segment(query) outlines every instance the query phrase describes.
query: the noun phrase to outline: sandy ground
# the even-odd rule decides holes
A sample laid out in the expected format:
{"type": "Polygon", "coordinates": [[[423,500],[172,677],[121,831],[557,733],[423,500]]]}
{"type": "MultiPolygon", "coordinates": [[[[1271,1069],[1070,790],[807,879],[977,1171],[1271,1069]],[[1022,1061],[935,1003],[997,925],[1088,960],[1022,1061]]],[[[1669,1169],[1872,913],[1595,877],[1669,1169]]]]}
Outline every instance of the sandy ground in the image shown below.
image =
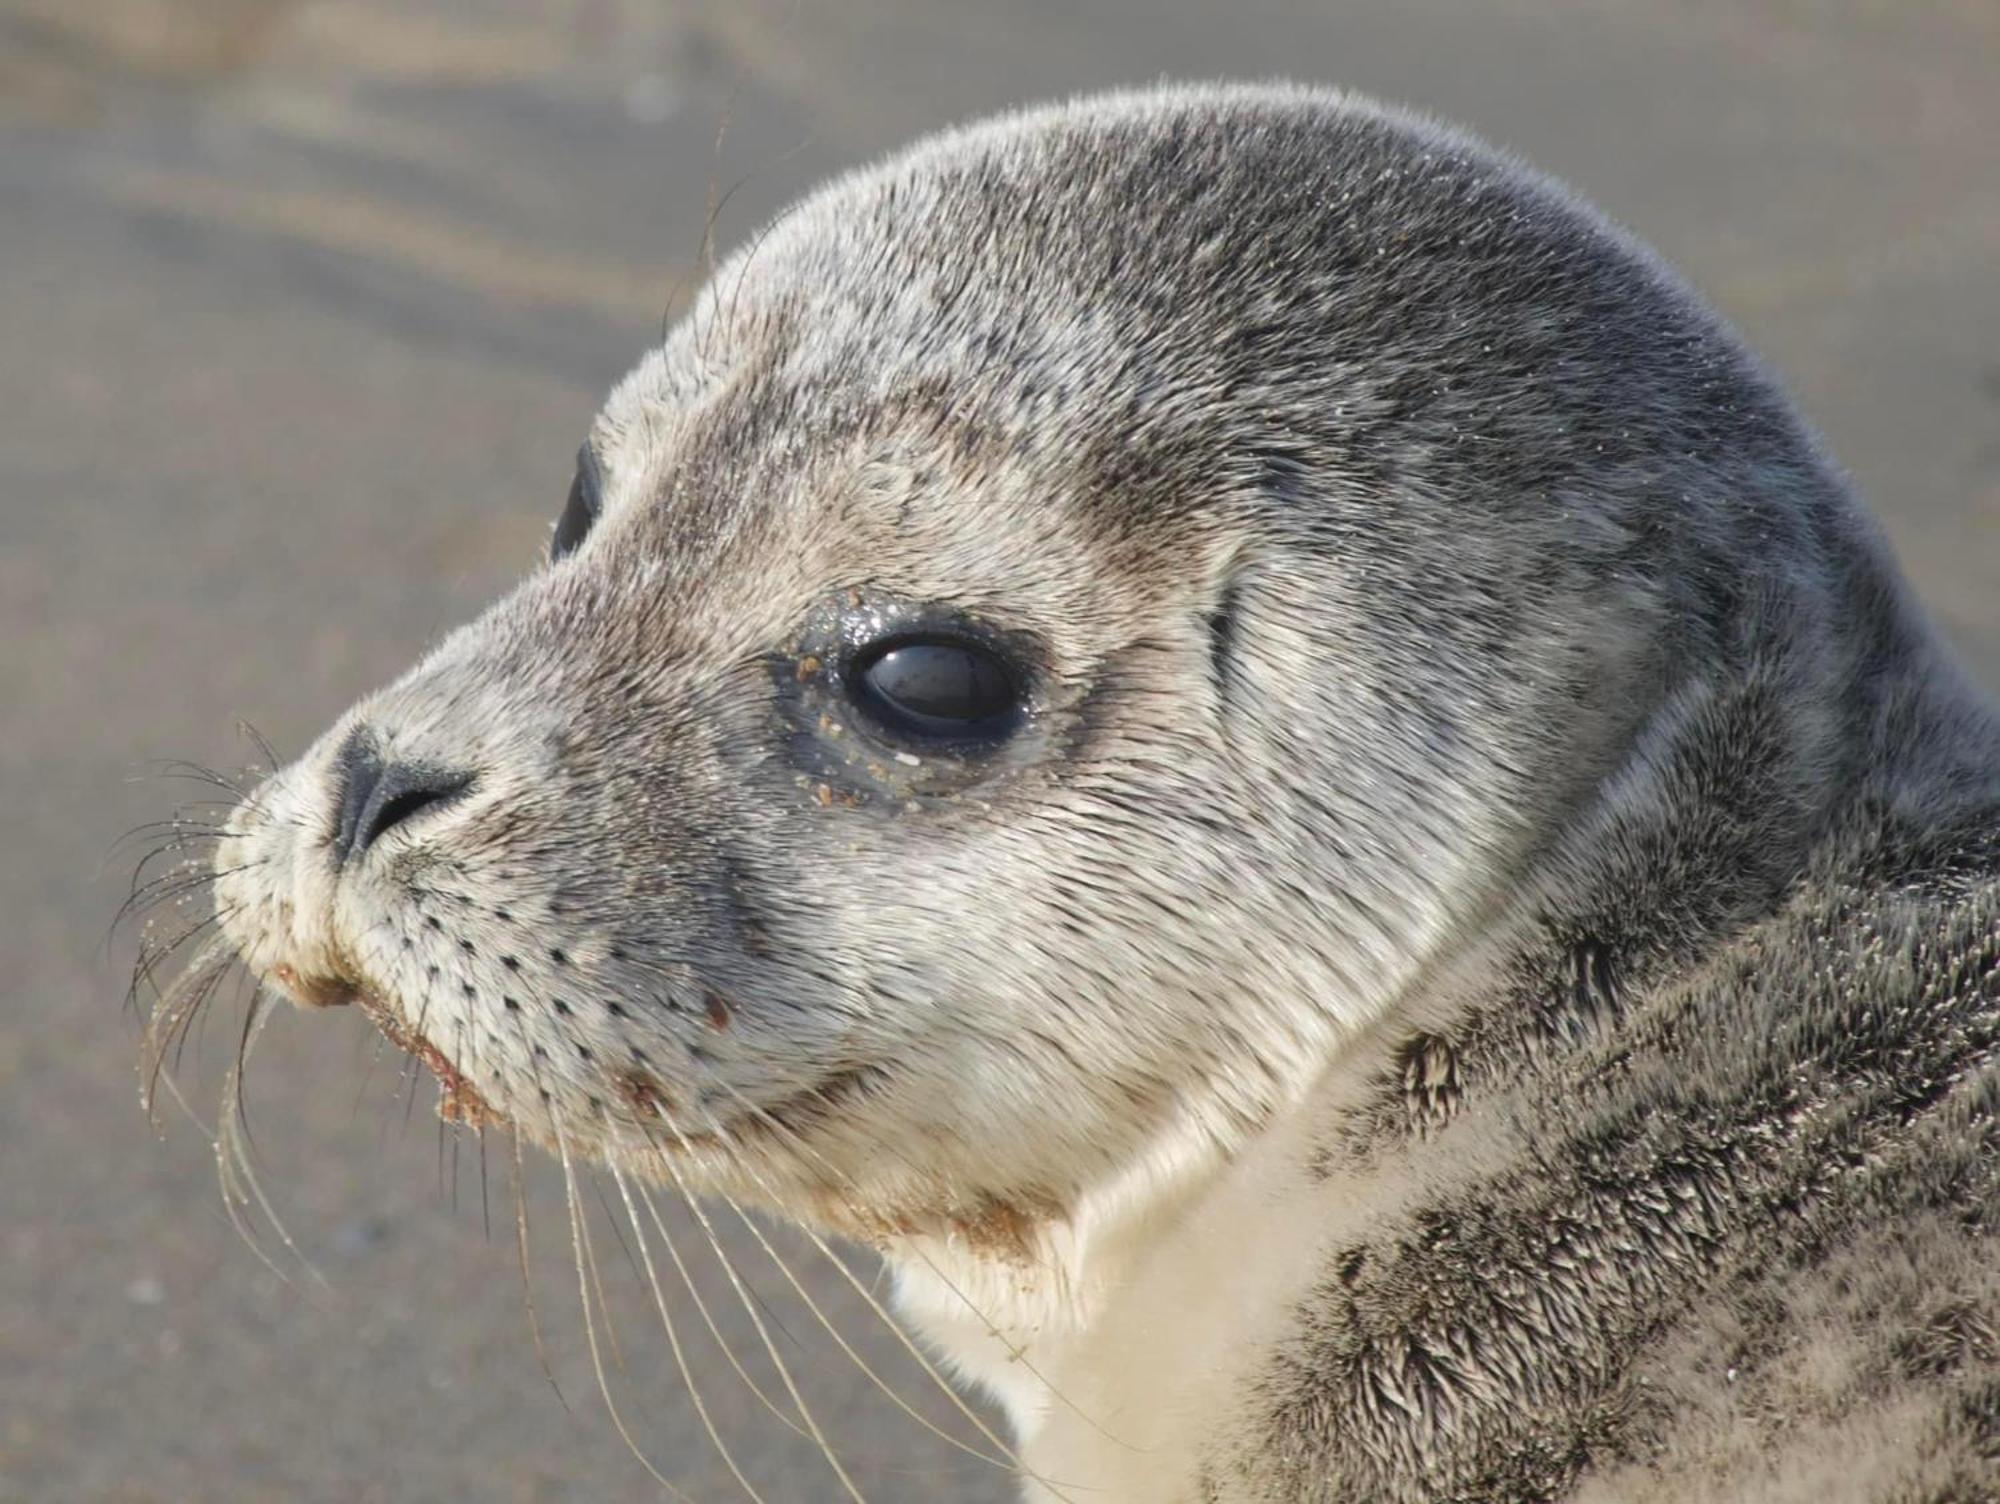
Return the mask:
{"type": "MultiPolygon", "coordinates": [[[[540,548],[588,416],[698,268],[707,202],[741,180],[718,229],[732,243],[810,181],[959,115],[1095,85],[1183,74],[1330,78],[1466,120],[1576,183],[1683,265],[1774,363],[1878,509],[1924,593],[1990,684],[2000,679],[2000,11],[1990,2],[1574,0],[1039,4],[1036,0],[720,0],[661,6],[634,0],[0,0],[0,978],[0,1500],[601,1500],[659,1498],[595,1396],[558,1176],[529,1167],[535,1303],[562,1401],[549,1391],[524,1312],[505,1147],[452,1141],[356,1019],[279,1017],[251,1079],[251,1118],[270,1195],[330,1288],[271,1274],[224,1218],[204,1132],[168,1109],[157,1137],[136,1106],[135,1023],[119,1009],[131,939],[105,937],[131,861],[105,852],[122,831],[203,792],[149,775],[155,758],[248,762],[238,717],[295,751],[329,716],[508,583],[540,548]]],[[[740,1228],[732,1242],[771,1329],[867,1498],[1000,1500],[1005,1479],[932,1438],[859,1376],[740,1228]]],[[[604,1355],[632,1433],[664,1472],[699,1500],[733,1496],[603,1205],[588,1201],[620,1346],[604,1355]]],[[[762,1412],[678,1293],[671,1303],[713,1412],[772,1501],[839,1497],[814,1448],[762,1412]]],[[[888,1381],[921,1394],[854,1289],[794,1240],[781,1250],[888,1381]]],[[[757,1340],[684,1215],[667,1217],[733,1345],[757,1340]]],[[[180,1074],[207,1114],[235,1042],[225,1008],[180,1074]]]]}

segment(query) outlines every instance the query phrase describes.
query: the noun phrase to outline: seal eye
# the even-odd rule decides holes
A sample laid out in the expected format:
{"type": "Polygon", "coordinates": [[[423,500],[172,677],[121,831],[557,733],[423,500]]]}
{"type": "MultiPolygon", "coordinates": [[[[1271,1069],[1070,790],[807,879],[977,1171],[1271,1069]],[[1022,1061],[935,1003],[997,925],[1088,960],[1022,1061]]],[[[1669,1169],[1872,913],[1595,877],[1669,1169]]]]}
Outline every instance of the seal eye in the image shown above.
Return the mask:
{"type": "Polygon", "coordinates": [[[565,505],[556,523],[550,546],[551,561],[560,560],[578,547],[596,521],[601,508],[601,474],[593,451],[587,443],[578,452],[576,472],[565,505]]]}
{"type": "Polygon", "coordinates": [[[917,639],[896,640],[867,650],[856,662],[850,678],[861,706],[892,731],[930,740],[959,741],[994,740],[1011,732],[1021,710],[1021,691],[1015,676],[1003,660],[983,646],[963,639],[917,639]]]}

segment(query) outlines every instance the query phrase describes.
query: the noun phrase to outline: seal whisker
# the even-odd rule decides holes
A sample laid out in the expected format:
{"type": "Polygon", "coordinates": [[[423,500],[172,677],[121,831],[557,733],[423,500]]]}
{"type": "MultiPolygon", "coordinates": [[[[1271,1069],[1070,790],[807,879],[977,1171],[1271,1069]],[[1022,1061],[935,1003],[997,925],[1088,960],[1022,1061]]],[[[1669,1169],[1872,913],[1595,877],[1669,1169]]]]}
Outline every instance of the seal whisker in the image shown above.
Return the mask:
{"type": "Polygon", "coordinates": [[[127,1013],[143,1013],[149,1021],[161,1012],[191,970],[194,957],[206,958],[211,941],[222,940],[221,950],[234,956],[235,948],[220,931],[231,911],[212,911],[182,927],[168,939],[160,942],[143,933],[136,949],[123,1003],[127,1013]],[[162,978],[169,963],[190,946],[195,946],[194,956],[163,982],[162,978]],[[153,1001],[144,1001],[149,992],[153,1001]]]}
{"type": "MultiPolygon", "coordinates": [[[[204,940],[194,957],[158,994],[146,1016],[141,1048],[142,1101],[150,1117],[153,1113],[157,1090],[170,1052],[176,1052],[193,1018],[204,1011],[218,986],[236,966],[236,952],[225,936],[218,934],[204,940]]],[[[181,935],[159,958],[141,957],[127,1000],[136,1009],[139,990],[153,982],[153,965],[219,921],[215,915],[181,935]]]]}
{"type": "Polygon", "coordinates": [[[685,1388],[706,1433],[731,1474],[747,1496],[757,1504],[764,1504],[763,1497],[744,1474],[711,1415],[687,1356],[660,1286],[650,1249],[629,1188],[622,1173],[613,1163],[611,1173],[625,1207],[644,1268],[644,1275],[685,1388]]]}
{"type": "MultiPolygon", "coordinates": [[[[705,197],[705,211],[699,253],[699,263],[706,279],[712,281],[714,274],[714,230],[723,205],[739,185],[733,185],[727,194],[718,197],[717,182],[723,144],[729,128],[731,112],[740,84],[732,84],[729,95],[725,98],[718,113],[717,126],[711,145],[711,163],[705,197]]],[[[700,329],[696,337],[697,357],[704,367],[708,364],[707,329],[700,329]]]]}
{"type": "Polygon", "coordinates": [[[492,1241],[488,1173],[486,1124],[482,1122],[473,1128],[477,1138],[479,1153],[479,1173],[482,1231],[483,1238],[488,1244],[492,1241]]]}
{"type": "MultiPolygon", "coordinates": [[[[801,1439],[812,1440],[811,1433],[783,1411],[745,1367],[718,1323],[679,1251],[644,1182],[639,1181],[636,1188],[638,1198],[652,1219],[680,1279],[710,1334],[737,1375],[773,1418],[801,1439]]],[[[754,1323],[760,1320],[753,1301],[739,1280],[733,1262],[724,1248],[717,1246],[711,1237],[708,1243],[754,1323]]]]}
{"type": "Polygon", "coordinates": [[[244,1214],[254,1205],[298,1264],[320,1288],[330,1291],[331,1285],[299,1247],[263,1189],[249,1155],[243,1092],[244,1072],[275,1005],[273,996],[259,987],[251,993],[237,1058],[226,1075],[216,1130],[215,1148],[219,1181],[230,1220],[259,1260],[289,1286],[294,1282],[267,1253],[244,1214]]]}
{"type": "MultiPolygon", "coordinates": [[[[828,1260],[945,1394],[989,1440],[1019,1464],[1015,1452],[988,1427],[894,1317],[842,1259],[838,1258],[817,1231],[803,1222],[798,1225],[806,1237],[828,1260]]],[[[761,1122],[792,1141],[794,1147],[851,1188],[851,1178],[827,1164],[823,1156],[798,1139],[796,1132],[774,1115],[723,1083],[734,1099],[761,1122]]],[[[1049,1395],[1116,1444],[1135,1451],[1074,1404],[1021,1353],[1015,1352],[1012,1359],[1046,1389],[1049,1395]]],[[[997,1340],[1005,1340],[997,1324],[919,1248],[918,1256],[997,1340]]],[[[765,1179],[737,1153],[735,1162],[770,1194],[775,1194],[765,1179]]],[[[848,1202],[848,1210],[859,1218],[863,1210],[848,1202]]],[[[724,1136],[719,1124],[712,1131],[724,1136]]],[[[1052,1488],[1047,1480],[1037,1479],[1052,1488]]]]}
{"type": "Polygon", "coordinates": [[[542,1374],[566,1413],[573,1413],[549,1362],[533,1295],[531,1272],[530,1239],[519,1130],[517,1126],[509,1124],[511,1151],[511,1182],[515,1206],[516,1239],[523,1300],[534,1351],[542,1374]]]}
{"type": "Polygon", "coordinates": [[[265,760],[267,767],[274,769],[282,765],[284,760],[278,755],[270,741],[265,737],[257,727],[246,719],[238,718],[236,725],[237,731],[251,741],[265,760]]]}
{"type": "Polygon", "coordinates": [[[193,782],[216,789],[240,800],[249,792],[247,788],[220,771],[188,759],[159,759],[148,765],[155,770],[152,776],[167,780],[179,780],[193,782]]]}
{"type": "Polygon", "coordinates": [[[188,986],[191,975],[218,954],[235,955],[234,946],[220,933],[202,941],[186,964],[162,984],[160,969],[182,949],[200,939],[204,932],[220,924],[221,916],[212,912],[184,928],[169,941],[154,942],[142,937],[127,986],[124,1002],[128,1012],[144,1008],[149,1028],[188,986]],[[152,998],[151,1004],[142,1003],[142,997],[150,991],[152,998]]]}
{"type": "Polygon", "coordinates": [[[163,906],[172,901],[201,891],[215,884],[219,879],[249,870],[262,863],[251,862],[224,869],[202,868],[192,872],[175,871],[164,874],[135,889],[120,906],[112,922],[113,929],[133,915],[163,906]]]}
{"type": "MultiPolygon", "coordinates": [[[[170,818],[140,822],[126,830],[107,845],[100,856],[100,862],[108,862],[134,842],[153,841],[157,843],[141,861],[142,865],[166,851],[222,838],[227,829],[226,822],[193,819],[181,812],[170,818]]],[[[225,806],[234,809],[234,803],[225,806]]]]}
{"type": "Polygon", "coordinates": [[[583,1225],[585,1268],[595,1300],[598,1313],[602,1319],[604,1334],[614,1368],[621,1374],[629,1373],[618,1337],[611,1307],[606,1299],[600,1263],[595,1252],[595,1245],[589,1234],[589,1214],[579,1186],[576,1192],[575,1215],[581,1219],[583,1225]]]}
{"type": "MultiPolygon", "coordinates": [[[[589,1208],[585,1205],[579,1207],[586,1224],[586,1251],[588,1255],[588,1273],[604,1325],[604,1331],[613,1366],[621,1373],[629,1373],[610,1304],[606,1301],[600,1262],[595,1253],[595,1246],[588,1236],[589,1208]]],[[[604,1199],[601,1188],[587,1165],[579,1174],[579,1181],[589,1186],[612,1225],[613,1236],[624,1246],[623,1234],[617,1229],[615,1216],[609,1203],[604,1199]]],[[[641,1277],[639,1267],[627,1249],[627,1258],[636,1277],[641,1277]]],[[[578,1193],[581,1201],[581,1184],[578,1193]]]]}
{"type": "MultiPolygon", "coordinates": [[[[825,1460],[851,1499],[861,1504],[865,1502],[818,1423],[772,1338],[754,1300],[743,1283],[698,1198],[690,1194],[678,1167],[670,1153],[661,1157],[681,1193],[683,1201],[696,1218],[738,1298],[749,1317],[802,1421],[825,1460]]],[[[669,1120],[668,1126],[685,1149],[687,1140],[678,1127],[669,1120]]]]}
{"type": "Polygon", "coordinates": [[[213,954],[205,950],[175,982],[176,1001],[159,1009],[147,1019],[147,1035],[141,1046],[141,1103],[150,1120],[158,1127],[157,1102],[162,1088],[206,1137],[213,1136],[213,1129],[188,1103],[173,1074],[164,1068],[169,1052],[177,1053],[176,1034],[184,1039],[189,1018],[205,1008],[208,999],[234,966],[233,953],[226,946],[212,941],[213,954]]]}
{"type": "MultiPolygon", "coordinates": [[[[695,1504],[691,1497],[662,1474],[634,1439],[616,1402],[602,1358],[592,1306],[593,1282],[588,1271],[594,1268],[594,1261],[589,1255],[588,1232],[576,1184],[576,1174],[565,1134],[558,1119],[552,1125],[557,1138],[571,1231],[571,1240],[587,1343],[598,1387],[614,1426],[629,1451],[653,1480],[675,1499],[695,1504]]],[[[601,1305],[601,1289],[596,1296],[601,1305]]]]}
{"type": "MultiPolygon", "coordinates": [[[[421,1059],[414,1050],[407,1051],[404,1071],[407,1084],[403,1117],[403,1130],[406,1135],[413,1116],[414,1099],[420,1084],[427,1076],[421,1059]]],[[[410,1031],[414,1040],[427,1039],[426,1027],[433,994],[427,990],[410,1031]]]]}
{"type": "MultiPolygon", "coordinates": [[[[941,1375],[931,1373],[938,1386],[1005,1455],[995,1456],[964,1442],[921,1413],[860,1354],[743,1206],[725,1194],[720,1197],[748,1230],[763,1252],[841,1351],[896,1407],[930,1433],[967,1455],[1008,1472],[1031,1476],[1062,1498],[1068,1498],[1052,1481],[1026,1471],[1017,1453],[984,1424],[941,1375]]],[[[860,1292],[872,1313],[900,1339],[908,1338],[894,1318],[863,1286],[825,1241],[807,1233],[817,1251],[860,1292]]]]}
{"type": "MultiPolygon", "coordinates": [[[[440,1079],[437,1115],[441,1130],[448,1122],[453,1129],[451,1141],[450,1198],[453,1214],[458,1211],[459,1151],[463,1132],[467,1125],[467,1118],[453,1110],[453,1091],[446,1081],[440,1079]]],[[[467,1051],[469,1024],[462,1014],[454,1017],[453,1039],[450,1061],[450,1081],[463,1082],[471,1079],[467,1069],[467,1051]]],[[[476,1048],[471,1063],[473,1071],[477,1069],[476,1048]]],[[[482,1138],[482,1209],[484,1196],[482,1138]]],[[[481,1125],[475,1121],[475,1130],[481,1125]]]]}
{"type": "Polygon", "coordinates": [[[596,1197],[629,1268],[635,1277],[642,1277],[643,1271],[631,1245],[627,1243],[619,1227],[615,1209],[605,1195],[601,1180],[592,1174],[589,1182],[593,1193],[596,1197]]]}
{"type": "Polygon", "coordinates": [[[238,979],[238,1003],[242,998],[242,987],[250,979],[232,956],[218,969],[205,997],[192,1000],[173,1030],[171,1073],[178,1075],[183,1068],[185,1053],[190,1037],[194,1038],[197,1061],[199,1059],[208,1021],[215,1011],[211,1005],[215,995],[232,974],[238,979]]]}
{"type": "MultiPolygon", "coordinates": [[[[136,859],[127,888],[127,897],[107,928],[106,937],[107,945],[126,920],[164,906],[164,902],[140,897],[158,884],[203,873],[211,884],[216,878],[212,863],[219,850],[201,851],[203,847],[218,848],[225,836],[217,831],[196,834],[174,835],[159,840],[136,859]],[[182,860],[174,867],[156,877],[148,877],[148,871],[158,860],[182,854],[182,860]]],[[[240,864],[236,871],[251,871],[265,864],[263,858],[253,858],[240,864]]]]}

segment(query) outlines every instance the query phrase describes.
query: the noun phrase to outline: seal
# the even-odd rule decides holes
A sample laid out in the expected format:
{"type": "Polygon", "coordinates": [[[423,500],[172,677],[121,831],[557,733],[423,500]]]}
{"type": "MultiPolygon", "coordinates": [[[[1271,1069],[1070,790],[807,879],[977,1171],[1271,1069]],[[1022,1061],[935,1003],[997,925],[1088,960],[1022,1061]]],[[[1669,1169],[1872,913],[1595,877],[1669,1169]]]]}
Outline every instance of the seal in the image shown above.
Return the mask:
{"type": "Polygon", "coordinates": [[[1864,512],[1742,343],[1644,248],[1542,177],[1447,127],[1316,88],[1204,86],[1102,96],[946,133],[811,196],[720,269],[681,327],[613,392],[590,431],[545,564],[241,802],[214,858],[225,941],[255,973],[306,1005],[358,1000],[445,1080],[450,1111],[511,1125],[564,1156],[755,1202],[883,1251],[906,1319],[1009,1412],[1028,1498],[1128,1501],[2000,1498],[2000,723],[1927,624],[1864,512]]]}

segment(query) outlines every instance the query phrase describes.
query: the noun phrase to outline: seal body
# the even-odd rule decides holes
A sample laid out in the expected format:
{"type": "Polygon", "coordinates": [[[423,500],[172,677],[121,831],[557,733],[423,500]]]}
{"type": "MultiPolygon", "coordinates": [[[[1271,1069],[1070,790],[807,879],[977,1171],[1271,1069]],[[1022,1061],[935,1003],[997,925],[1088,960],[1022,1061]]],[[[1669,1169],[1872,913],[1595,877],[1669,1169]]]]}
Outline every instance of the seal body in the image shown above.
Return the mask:
{"type": "Polygon", "coordinates": [[[2000,1106],[2000,731],[1912,603],[1867,518],[1735,337],[1640,247],[1519,164],[1442,127],[1319,90],[1210,88],[1108,96],[949,133],[808,199],[721,268],[686,323],[615,391],[594,426],[552,563],[337,725],[237,811],[216,861],[225,930],[247,964],[304,1002],[359,1000],[446,1079],[455,1107],[629,1172],[754,1200],[884,1251],[909,1320],[1010,1411],[1030,1497],[1118,1500],[1970,1499],[2000,1496],[1996,1108],[2000,1106]]]}

